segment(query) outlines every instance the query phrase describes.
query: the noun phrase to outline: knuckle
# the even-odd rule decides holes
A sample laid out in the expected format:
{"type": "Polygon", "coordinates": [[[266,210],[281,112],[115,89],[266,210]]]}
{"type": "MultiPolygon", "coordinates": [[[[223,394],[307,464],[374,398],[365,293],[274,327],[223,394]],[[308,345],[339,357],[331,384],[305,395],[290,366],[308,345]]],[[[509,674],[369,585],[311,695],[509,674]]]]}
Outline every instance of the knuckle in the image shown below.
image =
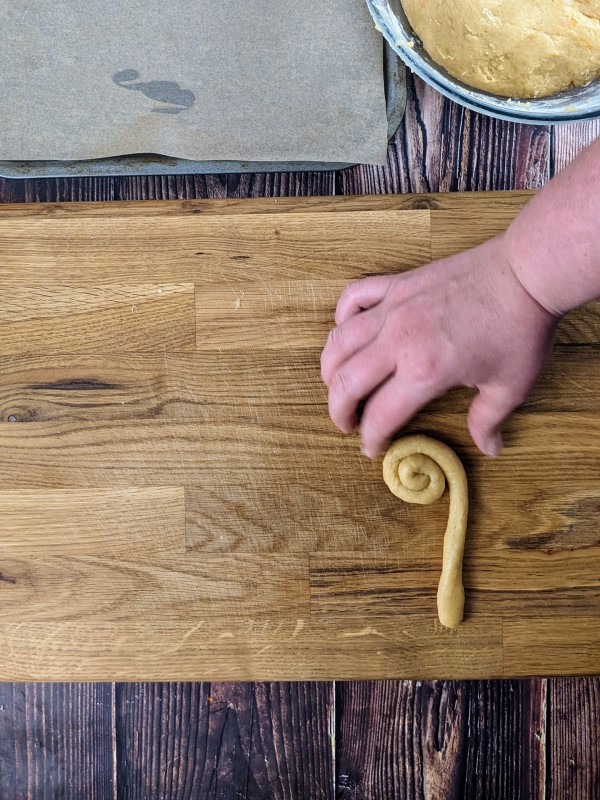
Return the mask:
{"type": "Polygon", "coordinates": [[[356,384],[354,374],[346,368],[342,367],[335,374],[333,382],[333,389],[336,393],[345,397],[355,398],[356,384]]]}
{"type": "Polygon", "coordinates": [[[419,352],[412,358],[411,367],[411,376],[413,381],[422,386],[429,386],[437,383],[439,378],[440,369],[438,359],[429,353],[423,352],[419,352]]]}
{"type": "Polygon", "coordinates": [[[353,301],[356,296],[359,292],[360,282],[358,281],[354,281],[346,286],[341,295],[338,304],[338,308],[349,303],[353,301]]]}
{"type": "Polygon", "coordinates": [[[351,282],[347,285],[345,289],[344,294],[348,296],[352,296],[355,294],[361,283],[361,281],[356,280],[351,282]]]}
{"type": "Polygon", "coordinates": [[[396,344],[409,341],[413,338],[414,327],[411,319],[410,314],[405,313],[403,309],[396,306],[387,310],[383,324],[387,336],[396,344]]]}
{"type": "Polygon", "coordinates": [[[344,335],[340,327],[334,327],[330,332],[328,338],[328,346],[334,350],[339,349],[343,346],[344,339],[344,335]]]}
{"type": "Polygon", "coordinates": [[[412,339],[396,346],[395,359],[396,368],[399,375],[416,387],[421,388],[433,387],[443,383],[448,370],[448,365],[443,357],[428,347],[424,347],[412,339]]]}

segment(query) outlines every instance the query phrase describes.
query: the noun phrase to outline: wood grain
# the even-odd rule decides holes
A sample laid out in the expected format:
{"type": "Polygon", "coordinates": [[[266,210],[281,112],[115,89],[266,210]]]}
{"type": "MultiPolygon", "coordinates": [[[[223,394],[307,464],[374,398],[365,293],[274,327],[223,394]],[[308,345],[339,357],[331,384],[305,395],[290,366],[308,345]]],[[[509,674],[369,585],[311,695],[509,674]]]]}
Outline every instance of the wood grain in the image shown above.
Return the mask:
{"type": "MultiPolygon", "coordinates": [[[[220,350],[181,354],[142,354],[0,357],[0,420],[15,422],[43,422],[153,419],[205,421],[225,406],[229,415],[253,412],[256,417],[280,408],[313,407],[316,414],[325,413],[326,392],[320,376],[321,339],[318,347],[286,349],[269,340],[266,347],[249,351],[244,341],[235,351],[231,335],[222,331],[217,334],[225,346],[220,350]]],[[[522,412],[595,412],[599,409],[600,383],[600,348],[557,346],[532,392],[521,408],[522,412]]],[[[473,396],[469,389],[456,389],[429,405],[429,412],[465,413],[473,396]]],[[[258,325],[251,324],[256,337],[258,325]]]]}
{"type": "Polygon", "coordinates": [[[188,622],[171,620],[166,624],[150,619],[117,622],[77,620],[30,622],[0,622],[0,674],[19,680],[77,681],[82,679],[127,681],[258,680],[329,680],[333,674],[341,680],[403,677],[417,678],[502,676],[502,625],[499,618],[474,618],[455,632],[442,629],[434,616],[408,613],[381,618],[331,616],[314,619],[307,615],[291,618],[280,614],[279,618],[199,618],[188,622]]]}
{"type": "Polygon", "coordinates": [[[241,174],[223,175],[219,174],[207,175],[128,176],[119,177],[111,176],[57,179],[43,179],[9,180],[0,178],[0,202],[54,203],[59,202],[104,201],[138,201],[196,199],[209,199],[296,196],[304,197],[333,195],[335,191],[335,172],[312,172],[241,174]]]}
{"type": "MultiPolygon", "coordinates": [[[[58,179],[8,181],[0,178],[0,202],[52,202],[259,197],[328,195],[360,191],[387,193],[413,189],[465,188],[519,188],[538,185],[557,169],[562,168],[595,133],[594,123],[549,129],[553,156],[549,164],[548,130],[515,127],[507,123],[490,124],[429,92],[425,93],[418,78],[409,83],[409,112],[389,152],[389,168],[356,167],[341,173],[302,173],[238,176],[188,176],[58,179]]],[[[69,760],[52,760],[36,746],[36,730],[50,718],[57,741],[61,735],[66,747],[80,731],[79,718],[110,709],[110,698],[95,699],[84,684],[68,686],[69,701],[51,706],[51,713],[36,698],[47,697],[62,687],[1,685],[2,705],[7,709],[6,693],[19,692],[24,701],[12,706],[15,711],[6,737],[0,734],[0,771],[7,782],[0,785],[6,797],[18,797],[17,788],[37,779],[50,797],[55,782],[58,797],[78,798],[95,789],[98,797],[113,797],[113,786],[90,777],[89,765],[95,765],[95,754],[109,738],[107,731],[101,738],[98,726],[89,727],[95,734],[82,740],[76,754],[71,748],[69,760]],[[70,795],[64,785],[73,787],[70,795]]],[[[506,749],[489,733],[496,718],[509,719],[507,708],[515,694],[511,687],[506,693],[498,681],[491,699],[484,683],[473,686],[473,707],[486,709],[461,756],[462,764],[468,762],[488,781],[489,799],[514,800],[495,791],[500,772],[518,769],[531,757],[533,773],[548,774],[553,799],[574,800],[567,780],[552,778],[562,770],[566,776],[574,767],[549,748],[546,763],[545,734],[533,720],[521,747],[515,738],[506,749]],[[542,742],[539,752],[533,745],[542,742]]],[[[402,751],[389,749],[390,759],[384,763],[377,748],[378,730],[391,739],[404,724],[409,707],[397,703],[381,724],[375,708],[365,724],[348,725],[338,732],[338,755],[357,743],[373,742],[368,773],[409,770],[410,763],[402,761],[402,751]]],[[[574,732],[570,741],[580,755],[576,765],[599,763],[589,756],[596,733],[593,716],[587,712],[584,680],[564,680],[565,688],[549,733],[574,732]]],[[[184,730],[179,751],[162,751],[164,767],[172,763],[171,752],[187,753],[196,744],[224,761],[240,752],[236,742],[221,739],[218,726],[207,740],[198,739],[192,725],[187,739],[184,730]]],[[[157,725],[153,713],[142,713],[149,696],[142,695],[136,717],[136,733],[143,742],[152,741],[160,748],[160,731],[177,712],[175,702],[157,725]]],[[[85,402],[91,403],[90,393],[76,394],[71,404],[77,416],[100,414],[104,406],[84,409],[85,402]]],[[[287,697],[271,695],[272,716],[289,721],[287,697]]],[[[418,757],[421,733],[407,728],[407,747],[418,757]]],[[[174,779],[164,790],[165,800],[181,796],[181,782],[174,779]]],[[[348,687],[348,696],[357,696],[360,690],[398,684],[360,684],[348,687]]],[[[540,796],[533,790],[515,790],[514,799],[540,796]]],[[[111,774],[110,745],[105,744],[103,763],[111,774]]],[[[118,791],[132,794],[124,772],[118,791]]],[[[569,384],[563,384],[562,393],[551,393],[548,403],[557,403],[569,384]]],[[[111,414],[114,395],[106,392],[106,415],[111,414]]],[[[221,784],[224,793],[235,792],[236,786],[221,784]]],[[[541,682],[527,681],[533,695],[541,682]]],[[[569,392],[570,402],[578,402],[575,387],[569,392]]],[[[60,413],[69,414],[67,400],[62,401],[60,413]]],[[[365,765],[361,757],[354,764],[359,772],[365,765]]],[[[0,378],[11,361],[3,359],[0,378]]],[[[444,765],[434,764],[431,779],[444,765]]],[[[390,800],[395,796],[380,778],[390,800]]],[[[266,748],[270,738],[266,730],[262,738],[266,748]]],[[[352,798],[364,797],[359,788],[352,798]]],[[[188,412],[194,400],[186,398],[188,412]]],[[[50,414],[57,414],[57,401],[50,414]]],[[[164,703],[166,687],[160,693],[164,703]]],[[[538,409],[545,398],[539,396],[538,409]]],[[[411,199],[399,196],[397,202],[411,199]]],[[[116,372],[114,364],[106,370],[116,372]]],[[[589,683],[597,688],[598,680],[589,683]]]]}
{"type": "Polygon", "coordinates": [[[351,800],[385,797],[425,800],[429,798],[489,798],[546,800],[546,778],[544,765],[546,717],[545,702],[546,681],[538,680],[529,682],[512,680],[503,682],[390,682],[340,684],[337,691],[337,726],[340,745],[337,752],[338,799],[351,800]],[[368,731],[368,736],[357,735],[357,731],[368,731]]]}
{"type": "Polygon", "coordinates": [[[185,501],[183,488],[161,488],[139,489],[128,487],[121,489],[95,489],[91,491],[73,489],[49,491],[40,490],[0,491],[0,556],[3,560],[15,557],[37,558],[41,556],[72,555],[106,555],[134,559],[139,555],[146,555],[185,552],[185,501]]]}
{"type": "MultiPolygon", "coordinates": [[[[4,311],[1,355],[140,351],[184,352],[194,348],[194,330],[198,350],[250,347],[321,347],[331,324],[337,299],[346,283],[365,275],[398,272],[476,244],[503,230],[529,195],[497,194],[481,200],[475,195],[436,197],[421,210],[392,208],[400,204],[393,198],[371,198],[371,210],[365,210],[365,199],[341,201],[338,214],[332,201],[318,201],[299,211],[297,201],[278,201],[269,205],[257,200],[246,213],[230,200],[218,205],[201,203],[97,205],[6,207],[0,213],[0,245],[6,255],[0,263],[0,278],[7,282],[0,309],[4,311]],[[48,284],[44,289],[28,287],[27,281],[34,281],[48,284]],[[196,282],[196,313],[194,318],[193,285],[184,281],[196,282]]],[[[595,303],[568,316],[558,330],[559,343],[600,343],[600,303],[595,303]]]]}
{"type": "MultiPolygon", "coordinates": [[[[413,194],[374,197],[362,195],[264,198],[260,197],[244,198],[224,196],[218,200],[188,199],[179,201],[149,200],[143,203],[125,200],[117,203],[111,201],[83,202],[29,203],[3,204],[2,214],[6,223],[10,218],[61,219],[88,219],[95,220],[125,216],[129,219],[143,220],[150,216],[159,217],[163,220],[192,216],[196,219],[237,216],[242,221],[250,215],[268,216],[285,220],[288,213],[300,214],[310,217],[316,213],[330,212],[339,218],[341,212],[372,212],[374,199],[379,210],[392,211],[419,211],[435,209],[450,210],[462,204],[467,208],[472,204],[471,193],[417,193],[413,194]]],[[[479,195],[478,201],[487,206],[504,197],[510,203],[509,197],[530,197],[535,193],[524,190],[513,192],[490,192],[479,195]]]]}
{"type": "Polygon", "coordinates": [[[42,800],[58,798],[66,800],[113,800],[117,791],[113,772],[112,749],[113,734],[111,705],[114,699],[111,684],[0,684],[0,797],[12,800],[42,800]]]}
{"type": "MultiPolygon", "coordinates": [[[[348,280],[328,281],[319,278],[304,282],[297,281],[283,282],[267,278],[258,285],[250,281],[241,285],[232,284],[214,289],[198,289],[196,326],[198,351],[253,348],[254,349],[283,349],[289,352],[292,348],[322,347],[333,324],[335,308],[339,297],[347,284],[348,280]]],[[[600,344],[600,301],[593,301],[583,308],[575,310],[564,318],[558,328],[556,340],[559,344],[600,344]]]]}
{"type": "Polygon", "coordinates": [[[3,571],[0,581],[3,586],[0,620],[7,622],[93,621],[97,623],[149,619],[166,627],[177,621],[200,623],[213,618],[218,625],[234,619],[249,618],[265,619],[310,614],[307,559],[284,556],[266,559],[250,555],[238,555],[212,559],[197,555],[175,555],[165,552],[152,559],[137,552],[132,559],[95,556],[15,559],[9,556],[2,559],[3,571]]]}
{"type": "MultiPolygon", "coordinates": [[[[411,569],[436,574],[440,567],[441,540],[447,519],[447,499],[442,499],[425,512],[397,500],[381,486],[380,468],[366,465],[363,473],[347,468],[353,483],[340,481],[338,490],[328,486],[313,488],[319,470],[286,481],[249,479],[244,486],[191,487],[186,491],[187,547],[198,552],[319,553],[318,562],[328,576],[339,554],[347,553],[352,574],[352,561],[360,568],[370,559],[387,563],[400,583],[405,570],[411,569]],[[285,520],[277,522],[281,508],[286,508],[285,520]]],[[[544,461],[523,483],[507,480],[496,472],[472,481],[469,532],[465,562],[473,588],[492,591],[525,591],[527,587],[542,592],[596,586],[599,539],[594,517],[600,500],[598,477],[587,468],[547,479],[542,491],[539,478],[561,468],[562,458],[544,461]],[[527,519],[523,519],[523,507],[528,509],[527,519]]],[[[341,564],[336,580],[346,581],[341,564]]],[[[352,586],[351,574],[346,577],[352,586]]]]}
{"type": "Polygon", "coordinates": [[[250,282],[277,280],[353,279],[369,271],[389,271],[416,266],[430,259],[429,211],[395,210],[398,202],[386,203],[376,216],[361,203],[348,203],[349,211],[328,204],[323,211],[321,201],[299,212],[297,201],[272,201],[265,214],[265,201],[257,201],[246,210],[226,200],[223,204],[190,203],[146,204],[105,204],[62,206],[7,206],[0,208],[0,281],[20,285],[68,285],[71,292],[75,287],[114,283],[145,284],[150,278],[157,283],[183,283],[185,292],[189,281],[205,287],[216,283],[231,288],[250,282]]]}
{"type": "MultiPolygon", "coordinates": [[[[146,351],[184,351],[194,349],[195,326],[194,315],[194,284],[158,284],[118,285],[82,288],[46,286],[42,288],[22,284],[12,287],[3,282],[3,288],[0,298],[0,356],[10,355],[72,353],[96,353],[133,350],[146,351]]],[[[39,282],[45,281],[40,269],[39,282]]]]}
{"type": "Polygon", "coordinates": [[[380,194],[403,192],[485,191],[509,189],[537,189],[549,179],[550,128],[542,126],[536,127],[511,124],[473,113],[448,100],[418,78],[409,75],[408,100],[405,118],[388,151],[388,164],[386,168],[362,165],[342,172],[338,183],[341,194],[380,194]]]}
{"type": "MultiPolygon", "coordinates": [[[[245,349],[234,350],[227,336],[228,347],[222,350],[185,354],[124,354],[101,356],[0,357],[0,419],[15,422],[87,421],[136,419],[189,420],[205,421],[214,413],[226,407],[229,414],[249,412],[251,403],[259,414],[270,408],[321,405],[325,402],[325,391],[319,373],[320,348],[304,348],[292,352],[273,347],[251,351],[245,349]]],[[[577,378],[591,385],[584,373],[577,378]]],[[[217,333],[224,341],[226,335],[217,333]]]]}
{"type": "MultiPolygon", "coordinates": [[[[329,200],[254,201],[246,209],[238,202],[4,207],[0,216],[0,238],[5,244],[0,393],[0,508],[11,531],[1,547],[0,617],[13,657],[1,669],[42,668],[19,638],[33,626],[46,626],[41,641],[61,643],[52,677],[110,676],[110,663],[121,678],[169,677],[167,667],[182,679],[220,675],[233,678],[488,676],[503,674],[503,631],[508,624],[538,624],[557,615],[572,622],[594,616],[599,598],[600,539],[594,522],[600,497],[600,426],[598,415],[600,317],[594,306],[567,319],[557,339],[562,343],[529,400],[505,425],[506,453],[498,460],[487,460],[473,447],[464,420],[471,393],[458,390],[430,405],[408,429],[434,434],[456,448],[470,476],[471,512],[465,567],[468,625],[462,651],[435,630],[435,601],[446,500],[427,510],[403,507],[383,485],[380,464],[359,458],[356,437],[342,437],[329,422],[318,360],[340,290],[353,276],[401,269],[430,258],[438,236],[461,238],[468,227],[501,228],[527,196],[493,194],[479,202],[477,195],[329,200]],[[415,624],[428,650],[406,647],[415,624]],[[194,644],[202,658],[173,663],[194,644]],[[462,656],[476,640],[482,652],[478,658],[462,656]],[[272,624],[259,638],[255,626],[272,624]],[[61,273],[76,279],[63,285],[61,273]],[[29,283],[35,267],[39,284],[29,283]]],[[[563,668],[559,643],[554,671],[563,668]]]]}
{"type": "Polygon", "coordinates": [[[551,167],[553,175],[563,169],[576,158],[578,154],[593,142],[600,134],[600,120],[593,120],[583,124],[557,125],[552,132],[551,167]]]}
{"type": "Polygon", "coordinates": [[[431,215],[432,259],[444,258],[477,246],[503,232],[510,224],[519,211],[525,206],[532,195],[525,193],[494,193],[495,204],[481,207],[465,203],[455,208],[440,209],[431,215]]]}
{"type": "Polygon", "coordinates": [[[575,681],[562,678],[550,680],[548,700],[549,714],[549,739],[550,751],[548,755],[552,767],[548,789],[548,798],[560,800],[564,798],[587,797],[594,798],[600,796],[600,680],[594,679],[575,681]]]}
{"type": "Polygon", "coordinates": [[[525,676],[544,675],[555,675],[557,661],[561,663],[560,675],[598,674],[597,664],[598,642],[600,638],[600,619],[596,616],[581,617],[568,620],[563,616],[558,615],[550,619],[529,620],[519,619],[505,621],[503,646],[505,657],[504,665],[505,673],[525,676]]]}
{"type": "MultiPolygon", "coordinates": [[[[365,477],[375,474],[378,466],[358,457],[356,437],[342,437],[322,415],[302,407],[285,409],[284,417],[268,407],[257,420],[250,409],[232,420],[225,408],[218,417],[203,422],[180,420],[165,423],[149,421],[49,423],[0,423],[0,448],[5,489],[46,487],[63,488],[113,487],[121,482],[136,486],[209,486],[228,476],[230,484],[245,483],[256,473],[257,482],[301,482],[303,477],[326,473],[334,487],[352,478],[358,488],[364,485],[365,477]],[[305,446],[307,425],[313,437],[310,449],[305,446]]],[[[506,450],[503,461],[487,460],[477,452],[468,435],[463,414],[424,411],[407,427],[407,431],[437,431],[440,438],[450,442],[467,462],[473,487],[496,476],[495,486],[513,479],[516,485],[530,481],[533,492],[542,470],[560,470],[560,464],[567,464],[573,480],[595,481],[600,457],[597,442],[600,431],[600,421],[594,412],[516,412],[505,425],[506,450]]],[[[378,491],[385,497],[385,485],[378,491]]]]}
{"type": "Polygon", "coordinates": [[[222,351],[228,349],[238,352],[243,349],[260,350],[281,349],[288,353],[294,349],[315,348],[322,347],[333,324],[333,312],[337,301],[347,282],[343,280],[327,281],[320,280],[280,282],[266,279],[258,285],[250,281],[237,287],[227,285],[214,290],[198,288],[196,326],[198,351],[222,351]]]}
{"type": "Polygon", "coordinates": [[[0,684],[0,795],[4,798],[45,798],[111,800],[116,796],[131,798],[169,797],[175,799],[199,796],[213,799],[228,797],[264,798],[334,800],[332,721],[334,710],[333,686],[321,683],[275,684],[117,684],[74,684],[0,684]]]}
{"type": "Polygon", "coordinates": [[[126,797],[135,800],[167,796],[170,800],[199,797],[215,800],[228,797],[258,798],[334,800],[333,753],[330,724],[334,701],[332,685],[320,683],[272,684],[238,684],[206,683],[202,684],[130,684],[117,687],[116,709],[118,769],[118,784],[126,789],[126,797]]]}

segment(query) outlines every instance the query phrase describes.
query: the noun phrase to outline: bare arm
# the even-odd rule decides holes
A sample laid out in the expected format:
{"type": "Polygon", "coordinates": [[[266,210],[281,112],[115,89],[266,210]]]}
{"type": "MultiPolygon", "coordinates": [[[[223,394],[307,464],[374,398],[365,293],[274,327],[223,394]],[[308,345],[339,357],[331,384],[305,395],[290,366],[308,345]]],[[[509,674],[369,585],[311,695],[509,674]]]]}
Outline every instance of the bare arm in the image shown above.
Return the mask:
{"type": "Polygon", "coordinates": [[[557,316],[600,296],[600,138],[531,201],[517,217],[507,233],[507,249],[515,274],[526,289],[542,306],[557,316]]]}

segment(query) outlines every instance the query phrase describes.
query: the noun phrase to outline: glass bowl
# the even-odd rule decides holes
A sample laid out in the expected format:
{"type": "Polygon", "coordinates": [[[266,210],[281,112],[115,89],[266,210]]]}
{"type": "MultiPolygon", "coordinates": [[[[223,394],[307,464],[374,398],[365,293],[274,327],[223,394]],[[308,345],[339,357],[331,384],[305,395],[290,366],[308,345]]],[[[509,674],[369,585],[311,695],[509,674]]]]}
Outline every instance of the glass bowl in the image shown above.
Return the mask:
{"type": "Polygon", "coordinates": [[[376,25],[391,46],[400,56],[410,69],[433,87],[450,99],[478,112],[509,121],[540,125],[576,122],[600,118],[600,78],[587,85],[542,98],[527,100],[510,99],[475,89],[455,78],[430,58],[410,25],[399,0],[366,0],[376,25]]]}

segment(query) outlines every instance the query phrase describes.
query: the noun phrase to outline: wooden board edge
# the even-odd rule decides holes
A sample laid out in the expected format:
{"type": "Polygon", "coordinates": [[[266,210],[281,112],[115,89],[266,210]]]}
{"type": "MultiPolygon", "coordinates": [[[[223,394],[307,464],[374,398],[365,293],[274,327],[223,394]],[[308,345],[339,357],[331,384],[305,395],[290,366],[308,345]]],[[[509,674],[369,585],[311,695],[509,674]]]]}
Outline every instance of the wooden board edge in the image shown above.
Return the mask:
{"type": "Polygon", "coordinates": [[[0,222],[6,217],[37,217],[53,219],[67,217],[96,218],[116,216],[132,217],[198,215],[211,216],[257,214],[347,212],[382,211],[453,211],[485,205],[494,208],[499,204],[516,208],[524,204],[534,193],[530,191],[493,191],[456,193],[348,196],[290,198],[263,198],[188,200],[107,201],[44,203],[20,203],[0,204],[0,222]]]}

